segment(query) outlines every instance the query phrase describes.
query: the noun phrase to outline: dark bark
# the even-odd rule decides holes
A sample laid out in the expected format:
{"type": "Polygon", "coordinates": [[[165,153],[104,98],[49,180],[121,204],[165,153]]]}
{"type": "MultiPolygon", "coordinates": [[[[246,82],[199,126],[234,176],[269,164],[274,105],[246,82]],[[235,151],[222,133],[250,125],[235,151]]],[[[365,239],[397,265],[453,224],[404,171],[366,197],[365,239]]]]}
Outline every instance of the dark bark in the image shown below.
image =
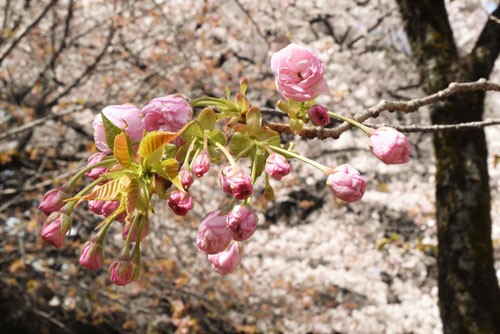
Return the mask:
{"type": "MultiPolygon", "coordinates": [[[[438,268],[439,304],[444,333],[500,333],[500,290],[495,273],[491,235],[490,197],[487,164],[487,146],[483,129],[459,133],[447,132],[433,134],[433,142],[436,159],[436,213],[438,225],[438,241],[439,245],[438,268]]],[[[443,0],[427,0],[417,1],[407,0],[397,0],[412,50],[422,82],[422,89],[429,94],[444,88],[452,81],[471,81],[488,76],[498,55],[500,38],[495,25],[488,22],[484,28],[472,53],[462,59],[458,57],[443,0]]],[[[482,120],[485,93],[477,92],[454,97],[433,107],[431,111],[432,124],[447,124],[482,120]]]]}

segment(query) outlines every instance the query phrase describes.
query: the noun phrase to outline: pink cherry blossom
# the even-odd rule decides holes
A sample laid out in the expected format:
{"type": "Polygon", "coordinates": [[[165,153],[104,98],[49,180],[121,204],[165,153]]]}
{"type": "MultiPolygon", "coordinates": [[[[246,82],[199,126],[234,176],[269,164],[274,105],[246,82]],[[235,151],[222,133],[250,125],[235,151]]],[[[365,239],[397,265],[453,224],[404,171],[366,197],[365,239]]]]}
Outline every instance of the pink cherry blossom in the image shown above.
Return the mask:
{"type": "Polygon", "coordinates": [[[221,172],[220,177],[220,183],[222,188],[224,192],[230,195],[232,195],[232,191],[230,185],[230,181],[234,174],[234,169],[230,166],[225,166],[221,172]]]}
{"type": "Polygon", "coordinates": [[[257,218],[255,214],[245,206],[241,205],[236,205],[232,210],[228,216],[226,222],[229,229],[231,233],[233,240],[240,241],[246,240],[252,236],[256,230],[257,218]]]}
{"type": "Polygon", "coordinates": [[[234,271],[238,267],[242,260],[243,256],[243,245],[237,242],[233,242],[227,249],[219,253],[212,255],[208,255],[208,259],[210,262],[214,271],[222,275],[226,275],[234,271]]]}
{"type": "Polygon", "coordinates": [[[232,240],[231,233],[226,225],[227,215],[220,215],[220,211],[218,210],[208,214],[200,224],[196,241],[200,252],[208,254],[215,254],[224,250],[232,240]]]}
{"type": "Polygon", "coordinates": [[[181,181],[182,187],[183,185],[184,190],[188,190],[193,182],[194,181],[193,174],[190,170],[186,169],[181,169],[179,172],[179,177],[181,181]]]}
{"type": "Polygon", "coordinates": [[[247,199],[253,192],[253,188],[250,176],[243,170],[238,171],[230,178],[229,185],[232,193],[236,199],[241,200],[247,199]]]}
{"type": "Polygon", "coordinates": [[[132,272],[134,268],[135,264],[130,261],[121,260],[117,260],[111,264],[109,272],[110,276],[110,281],[114,284],[119,286],[123,286],[128,284],[132,282],[132,272]]]}
{"type": "Polygon", "coordinates": [[[330,122],[330,117],[328,114],[328,110],[324,107],[320,105],[313,105],[308,111],[309,117],[313,123],[317,126],[325,126],[329,124],[330,122]]]}
{"type": "Polygon", "coordinates": [[[195,175],[199,178],[203,176],[204,174],[208,172],[211,166],[211,158],[207,150],[205,149],[204,149],[197,155],[193,162],[193,171],[195,175]]]}
{"type": "Polygon", "coordinates": [[[42,212],[47,216],[51,215],[50,214],[59,210],[64,206],[64,199],[68,198],[65,187],[56,188],[52,189],[45,193],[42,199],[39,204],[38,209],[42,212]]]}
{"type": "Polygon", "coordinates": [[[323,63],[315,53],[307,49],[292,43],[272,56],[271,61],[271,68],[276,76],[276,85],[279,92],[285,98],[303,102],[312,100],[320,94],[329,94],[329,89],[327,83],[324,77],[325,68],[323,63]]]}
{"type": "MultiPolygon", "coordinates": [[[[102,111],[109,120],[115,125],[121,128],[127,124],[125,131],[133,142],[140,141],[142,137],[144,128],[140,116],[140,110],[132,104],[126,104],[122,105],[112,105],[104,108],[102,111]]],[[[94,140],[97,147],[100,151],[106,152],[110,151],[106,141],[105,132],[102,118],[99,113],[92,124],[94,131],[94,140]]]]}
{"type": "Polygon", "coordinates": [[[58,248],[62,247],[67,230],[63,231],[61,229],[62,219],[64,214],[59,212],[53,212],[47,219],[42,227],[40,234],[43,240],[49,243],[58,248]]]}
{"type": "MultiPolygon", "coordinates": [[[[86,176],[93,179],[93,180],[97,180],[101,175],[108,172],[108,168],[101,166],[94,168],[87,172],[85,175],[86,176]]],[[[105,152],[98,152],[89,157],[87,167],[93,166],[94,165],[100,162],[107,157],[108,154],[105,152]]]]}
{"type": "Polygon", "coordinates": [[[168,202],[169,207],[173,210],[175,214],[181,216],[185,216],[193,206],[193,201],[191,196],[187,193],[186,193],[179,191],[174,191],[170,196],[168,202]]]}
{"type": "MultiPolygon", "coordinates": [[[[141,110],[142,115],[144,115],[143,121],[144,127],[147,131],[154,131],[175,132],[181,129],[192,117],[193,111],[189,103],[184,98],[179,95],[167,95],[169,96],[159,97],[152,100],[141,110]]],[[[179,137],[171,142],[180,146],[183,142],[182,138],[179,137]]]]}
{"type": "Polygon", "coordinates": [[[265,169],[268,174],[272,177],[277,180],[281,180],[281,178],[289,174],[291,169],[290,165],[284,156],[274,152],[270,154],[266,160],[265,169]]]}
{"type": "Polygon", "coordinates": [[[338,198],[348,203],[360,200],[364,194],[366,187],[366,182],[365,180],[356,169],[349,165],[344,164],[334,169],[327,179],[327,184],[338,198]]]}
{"type": "Polygon", "coordinates": [[[393,128],[389,127],[380,127],[374,131],[374,132],[370,137],[370,143],[369,145],[372,152],[377,158],[387,164],[403,164],[409,162],[409,156],[411,151],[411,147],[407,138],[405,135],[393,128]]]}
{"type": "Polygon", "coordinates": [[[100,268],[102,264],[103,258],[103,253],[102,246],[94,241],[89,241],[84,245],[82,253],[78,261],[85,267],[92,270],[96,270],[100,268]]]}

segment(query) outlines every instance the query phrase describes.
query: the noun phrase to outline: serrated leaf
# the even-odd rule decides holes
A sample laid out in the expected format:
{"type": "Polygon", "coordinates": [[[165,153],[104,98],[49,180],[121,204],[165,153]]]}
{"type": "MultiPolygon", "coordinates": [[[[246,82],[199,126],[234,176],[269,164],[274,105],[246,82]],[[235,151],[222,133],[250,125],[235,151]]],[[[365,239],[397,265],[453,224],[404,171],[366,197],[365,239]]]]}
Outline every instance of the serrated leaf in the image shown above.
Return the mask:
{"type": "Polygon", "coordinates": [[[249,109],[246,115],[246,119],[247,129],[250,134],[257,134],[261,128],[262,120],[261,112],[260,112],[259,108],[254,106],[249,109]]]}
{"type": "Polygon", "coordinates": [[[231,141],[229,147],[231,154],[237,155],[238,154],[254,144],[254,141],[240,132],[237,132],[232,136],[231,141]]]}
{"type": "Polygon", "coordinates": [[[95,189],[89,194],[85,196],[81,197],[75,197],[65,201],[82,200],[103,200],[107,201],[111,200],[115,200],[121,192],[130,184],[130,179],[127,175],[123,177],[118,179],[112,180],[101,186],[95,189]]]}
{"type": "Polygon", "coordinates": [[[162,148],[167,144],[179,136],[179,133],[175,132],[168,132],[154,131],[147,134],[141,141],[138,152],[139,156],[146,158],[150,156],[158,150],[162,148]]]}
{"type": "Polygon", "coordinates": [[[102,111],[101,113],[101,117],[102,117],[105,134],[106,143],[112,151],[114,147],[115,137],[118,135],[122,132],[122,130],[108,119],[102,111]]]}
{"type": "Polygon", "coordinates": [[[132,217],[137,205],[137,201],[139,196],[139,185],[137,179],[133,179],[130,183],[126,190],[126,194],[125,199],[126,197],[125,206],[125,210],[127,214],[126,217],[126,222],[130,222],[131,217],[132,217]]]}
{"type": "Polygon", "coordinates": [[[115,157],[123,167],[127,168],[131,166],[133,160],[132,155],[133,151],[132,150],[132,145],[130,140],[127,134],[123,130],[120,134],[115,137],[113,152],[115,157]]]}
{"type": "Polygon", "coordinates": [[[204,108],[198,117],[198,122],[201,129],[202,130],[210,130],[210,131],[214,130],[216,123],[217,118],[215,113],[213,109],[209,108],[204,108]]]}
{"type": "Polygon", "coordinates": [[[290,118],[290,128],[293,134],[299,134],[302,130],[304,126],[304,122],[302,120],[294,118],[290,118]]]}
{"type": "Polygon", "coordinates": [[[135,172],[128,170],[124,170],[120,171],[110,172],[102,174],[101,175],[100,177],[104,177],[106,179],[117,179],[127,175],[135,174],[135,172]]]}
{"type": "Polygon", "coordinates": [[[218,143],[224,146],[225,146],[227,142],[226,138],[223,133],[219,130],[213,130],[208,137],[208,141],[211,145],[215,146],[215,143],[218,143]]]}

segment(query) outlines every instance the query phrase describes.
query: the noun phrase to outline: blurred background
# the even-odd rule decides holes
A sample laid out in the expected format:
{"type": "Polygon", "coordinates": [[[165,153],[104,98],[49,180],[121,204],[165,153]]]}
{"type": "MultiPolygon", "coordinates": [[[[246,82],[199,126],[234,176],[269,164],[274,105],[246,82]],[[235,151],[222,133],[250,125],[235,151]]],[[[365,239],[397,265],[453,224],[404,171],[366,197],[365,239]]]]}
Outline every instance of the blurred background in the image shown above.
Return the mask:
{"type": "MultiPolygon", "coordinates": [[[[364,111],[382,99],[393,100],[424,96],[396,3],[391,0],[261,0],[144,0],[140,1],[104,0],[0,0],[0,299],[0,332],[51,333],[189,333],[193,332],[382,333],[441,333],[437,291],[437,241],[434,202],[434,157],[429,133],[407,133],[412,145],[411,161],[406,165],[386,166],[370,154],[367,137],[360,131],[351,130],[336,140],[305,140],[283,133],[283,141],[295,141],[298,152],[331,167],[349,162],[369,181],[364,199],[351,205],[336,201],[326,185],[324,174],[293,160],[291,174],[274,184],[275,200],[270,202],[258,195],[254,204],[260,218],[256,234],[245,244],[245,258],[236,273],[223,277],[213,272],[205,255],[198,252],[194,241],[201,218],[230,200],[218,186],[219,165],[191,187],[196,207],[185,217],[175,216],[164,202],[158,201],[143,248],[143,270],[139,280],[123,288],[110,284],[106,267],[118,256],[122,242],[120,226],[112,226],[105,245],[106,263],[98,272],[85,269],[78,262],[82,246],[100,220],[83,205],[74,212],[72,232],[60,250],[42,241],[39,234],[45,216],[36,209],[44,192],[63,183],[78,169],[87,165],[87,157],[95,151],[91,124],[96,114],[107,105],[131,103],[141,108],[153,98],[178,93],[189,100],[204,95],[223,97],[225,86],[237,93],[240,77],[248,77],[250,104],[273,109],[279,97],[269,63],[272,54],[292,42],[314,49],[325,63],[330,94],[317,100],[339,114],[352,115],[364,111]]],[[[461,54],[470,51],[489,15],[497,6],[496,1],[446,1],[455,40],[461,54]]],[[[491,178],[493,234],[497,274],[500,277],[500,227],[497,156],[500,152],[500,128],[491,127],[486,130],[489,147],[488,165],[491,178]]],[[[430,123],[427,109],[410,114],[386,113],[369,123],[403,125],[430,123]]],[[[500,94],[487,93],[485,117],[499,117],[500,94]]],[[[500,82],[499,61],[489,79],[500,82]]],[[[263,116],[268,120],[285,121],[272,113],[263,116]]],[[[264,191],[262,179],[256,186],[256,195],[264,191]]]]}

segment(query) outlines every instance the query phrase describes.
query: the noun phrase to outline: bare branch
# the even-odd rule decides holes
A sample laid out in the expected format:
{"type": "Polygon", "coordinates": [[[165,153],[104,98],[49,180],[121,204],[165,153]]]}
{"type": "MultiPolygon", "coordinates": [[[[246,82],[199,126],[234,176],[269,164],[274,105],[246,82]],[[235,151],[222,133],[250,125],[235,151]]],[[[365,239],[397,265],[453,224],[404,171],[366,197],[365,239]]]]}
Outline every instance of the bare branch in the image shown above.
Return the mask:
{"type": "MultiPolygon", "coordinates": [[[[363,112],[358,114],[352,118],[359,122],[363,122],[370,118],[376,118],[381,112],[386,111],[393,112],[397,110],[407,113],[413,112],[424,106],[433,104],[437,102],[442,101],[451,96],[460,93],[479,91],[500,91],[500,85],[489,81],[484,78],[474,82],[460,83],[452,83],[445,89],[425,97],[414,99],[407,101],[388,101],[382,100],[376,105],[363,112]]],[[[322,139],[331,138],[338,138],[344,132],[352,128],[351,124],[345,122],[335,128],[329,129],[314,127],[306,127],[298,134],[307,139],[314,138],[322,139]]],[[[285,124],[270,122],[265,122],[265,125],[274,130],[280,132],[292,133],[289,125],[285,124]]],[[[466,123],[464,128],[468,127],[474,128],[476,122],[466,123]]],[[[489,120],[490,123],[496,120],[489,120]]],[[[494,124],[484,123],[488,125],[494,124]]]]}
{"type": "Polygon", "coordinates": [[[4,60],[8,55],[16,46],[20,42],[24,36],[30,32],[40,21],[44,17],[48,11],[58,0],[51,0],[49,4],[40,12],[38,16],[34,18],[31,22],[18,32],[11,42],[4,47],[0,52],[0,66],[4,60]]]}
{"type": "Polygon", "coordinates": [[[362,123],[370,127],[376,128],[384,126],[392,127],[402,132],[432,132],[455,131],[460,131],[473,130],[483,128],[489,126],[496,125],[500,125],[500,119],[487,119],[483,121],[469,122],[457,124],[433,125],[424,126],[426,125],[410,125],[406,126],[396,125],[381,124],[367,123],[362,123]]]}

